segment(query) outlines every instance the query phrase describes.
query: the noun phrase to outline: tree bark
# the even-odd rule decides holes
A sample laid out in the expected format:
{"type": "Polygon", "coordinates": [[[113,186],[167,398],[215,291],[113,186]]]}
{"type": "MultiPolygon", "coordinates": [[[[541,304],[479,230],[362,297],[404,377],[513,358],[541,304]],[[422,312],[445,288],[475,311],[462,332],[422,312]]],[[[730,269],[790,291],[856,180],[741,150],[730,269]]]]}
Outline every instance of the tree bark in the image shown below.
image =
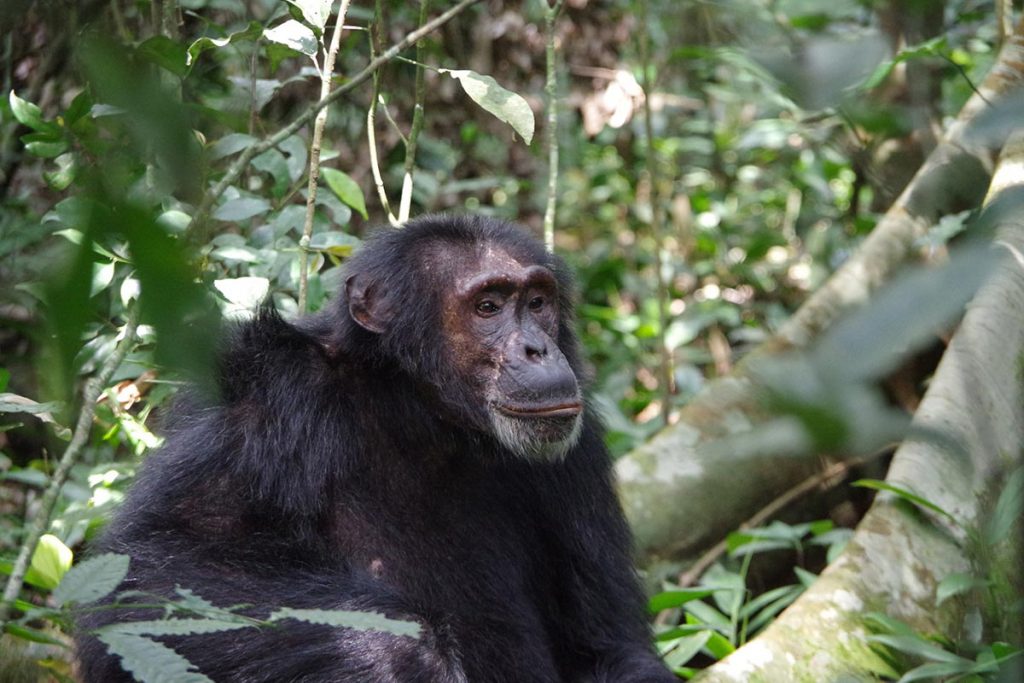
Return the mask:
{"type": "MultiPolygon", "coordinates": [[[[911,491],[951,513],[957,524],[899,503],[890,493],[879,495],[841,557],[824,571],[819,580],[758,637],[699,676],[701,683],[737,681],[870,680],[889,667],[868,644],[864,613],[880,612],[903,621],[919,633],[942,634],[955,641],[963,639],[964,615],[975,606],[963,600],[936,601],[936,587],[943,578],[955,572],[990,573],[979,554],[993,549],[979,549],[978,539],[1009,472],[1021,465],[1024,451],[1024,385],[1020,380],[1020,361],[1024,354],[1024,221],[1018,212],[1000,227],[998,243],[1008,254],[974,299],[942,360],[914,420],[916,428],[946,435],[950,440],[907,440],[896,452],[886,481],[911,491]]],[[[992,185],[995,192],[1024,188],[1024,129],[1008,141],[992,185]]],[[[1013,566],[995,570],[1015,573],[1013,566]]],[[[1011,533],[1009,543],[1020,540],[1011,533]]]]}
{"type": "Polygon", "coordinates": [[[812,474],[820,465],[816,457],[796,457],[789,453],[771,453],[771,444],[764,444],[758,453],[725,459],[703,447],[716,439],[749,430],[761,420],[761,408],[754,398],[748,372],[751,360],[798,347],[804,347],[848,311],[861,304],[911,258],[913,242],[945,214],[979,205],[990,177],[994,150],[1000,149],[1007,134],[979,115],[1016,92],[1024,79],[1024,21],[1000,52],[1000,57],[912,181],[854,255],[768,340],[741,362],[730,376],[709,384],[682,412],[678,423],[662,430],[655,438],[623,457],[617,464],[622,504],[634,530],[640,562],[652,568],[659,562],[678,562],[696,556],[786,489],[812,474]]]}

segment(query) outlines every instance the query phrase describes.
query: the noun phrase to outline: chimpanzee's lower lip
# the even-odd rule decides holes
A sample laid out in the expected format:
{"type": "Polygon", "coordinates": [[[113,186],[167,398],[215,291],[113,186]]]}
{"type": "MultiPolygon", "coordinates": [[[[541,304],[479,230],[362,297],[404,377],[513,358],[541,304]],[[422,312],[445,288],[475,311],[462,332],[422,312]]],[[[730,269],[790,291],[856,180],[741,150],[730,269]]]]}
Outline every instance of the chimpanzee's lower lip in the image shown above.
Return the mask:
{"type": "Polygon", "coordinates": [[[574,417],[580,414],[583,408],[582,404],[576,401],[553,405],[537,406],[497,405],[498,410],[507,415],[520,418],[547,418],[574,417]]]}

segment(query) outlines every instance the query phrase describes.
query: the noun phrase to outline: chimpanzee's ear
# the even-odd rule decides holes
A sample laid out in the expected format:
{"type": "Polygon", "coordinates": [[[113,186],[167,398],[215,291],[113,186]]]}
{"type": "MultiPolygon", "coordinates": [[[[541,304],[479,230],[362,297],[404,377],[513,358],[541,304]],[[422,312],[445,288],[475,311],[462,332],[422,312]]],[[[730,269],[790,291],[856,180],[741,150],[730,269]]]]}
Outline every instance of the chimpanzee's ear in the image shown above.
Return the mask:
{"type": "Polygon", "coordinates": [[[352,318],[361,326],[371,332],[379,334],[385,331],[392,318],[392,310],[385,292],[365,273],[357,273],[346,278],[345,288],[349,311],[352,318]]]}

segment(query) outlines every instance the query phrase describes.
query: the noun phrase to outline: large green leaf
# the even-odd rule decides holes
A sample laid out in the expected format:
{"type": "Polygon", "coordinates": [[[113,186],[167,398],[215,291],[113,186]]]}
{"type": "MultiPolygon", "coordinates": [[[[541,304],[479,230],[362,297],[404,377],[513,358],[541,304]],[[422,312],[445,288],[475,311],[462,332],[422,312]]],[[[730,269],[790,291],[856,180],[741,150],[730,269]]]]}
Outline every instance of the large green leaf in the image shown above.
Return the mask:
{"type": "Polygon", "coordinates": [[[59,605],[72,603],[79,604],[86,604],[94,602],[108,595],[116,589],[124,579],[129,569],[129,556],[120,554],[106,553],[82,561],[69,569],[53,593],[53,599],[59,605]]]}
{"type": "Polygon", "coordinates": [[[321,173],[330,188],[340,200],[361,214],[365,220],[368,216],[364,196],[361,188],[350,176],[340,170],[329,168],[322,168],[321,173]]]}
{"type": "Polygon", "coordinates": [[[272,42],[282,45],[312,57],[317,53],[319,42],[312,30],[300,22],[293,20],[289,20],[277,26],[264,31],[264,37],[272,42]]]}
{"type": "Polygon", "coordinates": [[[299,11],[303,19],[315,29],[318,33],[322,33],[331,14],[333,0],[285,0],[289,5],[299,11]]]}
{"type": "Polygon", "coordinates": [[[61,540],[50,534],[45,534],[40,538],[32,558],[30,567],[40,584],[45,588],[54,589],[71,566],[73,558],[73,553],[61,540]]]}
{"type": "Polygon", "coordinates": [[[121,667],[132,674],[136,679],[145,683],[214,683],[208,677],[194,670],[194,666],[184,657],[167,646],[142,636],[122,633],[112,630],[101,630],[96,636],[107,646],[109,651],[120,658],[121,667]]]}
{"type": "Polygon", "coordinates": [[[502,87],[490,76],[480,74],[471,70],[462,70],[440,69],[441,73],[447,74],[458,81],[468,95],[480,106],[500,120],[509,124],[522,137],[526,144],[530,144],[534,135],[535,125],[533,113],[527,101],[519,95],[502,87]]]}

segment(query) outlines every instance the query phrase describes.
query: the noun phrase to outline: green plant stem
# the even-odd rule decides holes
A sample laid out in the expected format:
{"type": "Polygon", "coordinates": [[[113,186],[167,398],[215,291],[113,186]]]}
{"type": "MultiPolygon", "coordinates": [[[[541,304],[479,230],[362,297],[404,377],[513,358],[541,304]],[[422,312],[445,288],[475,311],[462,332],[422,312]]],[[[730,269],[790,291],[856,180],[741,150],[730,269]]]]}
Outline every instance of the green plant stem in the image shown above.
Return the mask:
{"type": "Polygon", "coordinates": [[[641,30],[640,46],[642,69],[642,86],[644,93],[644,123],[646,150],[646,174],[648,185],[648,200],[650,216],[650,231],[655,243],[656,292],[659,324],[658,344],[661,398],[661,414],[663,422],[667,425],[671,411],[671,397],[673,393],[673,383],[672,354],[666,343],[668,320],[668,288],[663,271],[664,267],[663,240],[664,231],[660,203],[658,199],[658,187],[656,155],[651,109],[652,84],[650,80],[651,64],[649,31],[646,30],[648,18],[648,0],[640,0],[641,30]]]}
{"type": "Polygon", "coordinates": [[[563,0],[558,0],[552,4],[548,2],[545,11],[546,37],[546,78],[545,91],[547,100],[548,166],[547,198],[544,217],[544,242],[549,251],[554,250],[554,235],[556,215],[559,159],[558,131],[556,53],[555,44],[555,27],[557,18],[563,6],[563,0]]]}
{"type": "MultiPolygon", "coordinates": [[[[424,117],[425,83],[423,60],[423,49],[422,42],[416,41],[416,58],[417,64],[415,74],[415,99],[412,124],[406,145],[402,191],[400,201],[398,219],[401,224],[409,220],[413,187],[413,177],[418,139],[423,126],[424,117]]],[[[426,21],[429,4],[429,0],[420,0],[419,26],[423,26],[426,21]]]]}
{"type": "MultiPolygon", "coordinates": [[[[315,118],[309,157],[309,166],[306,210],[302,237],[299,242],[300,252],[300,262],[298,304],[299,314],[306,313],[308,289],[309,245],[313,230],[313,223],[318,180],[320,172],[320,162],[322,139],[328,112],[327,107],[321,107],[315,118]]],[[[324,101],[330,94],[331,79],[345,18],[350,0],[341,0],[329,46],[325,50],[324,68],[321,74],[320,102],[324,101]]]]}
{"type": "MultiPolygon", "coordinates": [[[[371,171],[378,197],[390,223],[397,226],[399,221],[392,211],[380,169],[378,158],[375,125],[375,119],[378,106],[384,104],[381,97],[381,74],[379,70],[374,72],[372,81],[373,86],[370,104],[367,113],[367,139],[370,158],[371,171]]],[[[384,14],[382,0],[375,0],[374,19],[369,39],[371,60],[375,58],[380,49],[380,45],[383,40],[383,30],[384,14]]],[[[397,125],[393,122],[385,104],[384,108],[385,116],[397,130],[397,125]]]]}
{"type": "Polygon", "coordinates": [[[113,374],[123,361],[134,342],[139,318],[139,308],[136,304],[130,312],[125,325],[122,339],[96,376],[86,382],[80,411],[72,437],[54,472],[35,513],[27,526],[26,534],[6,584],[0,606],[0,628],[9,621],[12,608],[17,597],[39,540],[48,527],[54,506],[72,467],[76,463],[88,440],[94,418],[97,402],[104,388],[108,385],[113,374]]]}
{"type": "Polygon", "coordinates": [[[229,168],[221,179],[203,197],[190,224],[190,231],[194,232],[193,240],[203,241],[205,237],[205,227],[211,208],[216,201],[239,177],[255,156],[281,143],[311,121],[319,111],[361,85],[383,65],[421,38],[449,21],[469,7],[478,4],[482,0],[462,0],[458,4],[411,33],[372,60],[358,73],[323,99],[311,105],[305,112],[275,134],[246,148],[229,168]],[[200,226],[199,230],[193,230],[193,226],[200,226]]]}

